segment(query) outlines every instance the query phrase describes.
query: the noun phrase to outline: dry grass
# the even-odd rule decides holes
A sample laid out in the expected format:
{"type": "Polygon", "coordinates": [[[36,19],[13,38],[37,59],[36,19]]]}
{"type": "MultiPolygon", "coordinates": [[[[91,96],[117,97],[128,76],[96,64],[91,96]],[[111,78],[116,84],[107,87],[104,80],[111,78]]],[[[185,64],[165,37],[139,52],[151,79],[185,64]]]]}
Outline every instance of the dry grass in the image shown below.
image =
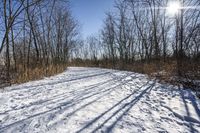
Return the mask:
{"type": "Polygon", "coordinates": [[[32,68],[28,68],[24,71],[21,66],[17,69],[19,70],[11,80],[12,85],[14,83],[22,83],[34,80],[43,79],[41,78],[51,76],[62,72],[67,69],[67,65],[61,64],[57,65],[50,65],[47,67],[39,66],[41,67],[32,68]]]}

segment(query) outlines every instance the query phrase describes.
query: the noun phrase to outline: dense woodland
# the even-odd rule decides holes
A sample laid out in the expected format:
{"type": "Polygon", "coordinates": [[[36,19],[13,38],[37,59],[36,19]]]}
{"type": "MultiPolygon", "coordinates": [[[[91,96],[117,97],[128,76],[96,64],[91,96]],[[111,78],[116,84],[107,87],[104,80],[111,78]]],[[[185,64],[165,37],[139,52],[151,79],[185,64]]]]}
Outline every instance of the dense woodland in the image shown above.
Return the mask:
{"type": "Polygon", "coordinates": [[[174,77],[182,78],[188,81],[200,79],[200,0],[179,0],[183,8],[174,16],[168,14],[167,10],[168,0],[116,0],[113,11],[105,13],[105,19],[103,20],[103,26],[99,33],[90,36],[85,40],[81,38],[81,34],[79,22],[73,17],[70,8],[70,1],[58,0],[1,0],[0,9],[0,58],[1,62],[0,67],[1,77],[1,82],[13,83],[17,83],[40,78],[46,76],[52,75],[65,70],[67,66],[73,65],[78,66],[90,66],[111,68],[134,71],[147,74],[158,77],[162,79],[168,80],[174,77]]]}

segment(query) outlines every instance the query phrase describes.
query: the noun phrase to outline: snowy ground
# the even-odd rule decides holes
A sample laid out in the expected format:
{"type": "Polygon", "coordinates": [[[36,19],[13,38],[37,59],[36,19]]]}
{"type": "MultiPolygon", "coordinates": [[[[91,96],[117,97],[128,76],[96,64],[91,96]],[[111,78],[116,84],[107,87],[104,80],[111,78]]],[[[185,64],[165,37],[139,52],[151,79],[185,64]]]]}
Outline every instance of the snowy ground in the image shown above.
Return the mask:
{"type": "Polygon", "coordinates": [[[94,68],[81,68],[71,67],[65,72],[56,76],[37,81],[27,83],[6,88],[0,91],[0,133],[9,132],[15,133],[20,132],[58,133],[101,132],[128,133],[137,133],[141,132],[154,133],[158,132],[163,133],[167,132],[174,133],[178,132],[183,133],[189,132],[193,133],[200,132],[200,102],[191,91],[180,89],[171,85],[165,85],[157,83],[155,80],[150,80],[144,75],[131,72],[94,68]]]}

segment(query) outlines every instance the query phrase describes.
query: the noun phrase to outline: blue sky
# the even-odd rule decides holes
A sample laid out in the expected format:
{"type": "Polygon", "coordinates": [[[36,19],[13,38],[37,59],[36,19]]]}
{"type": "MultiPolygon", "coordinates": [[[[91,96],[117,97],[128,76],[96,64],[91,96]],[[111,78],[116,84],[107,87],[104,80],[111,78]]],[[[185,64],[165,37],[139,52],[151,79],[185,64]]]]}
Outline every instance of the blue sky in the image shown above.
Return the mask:
{"type": "Polygon", "coordinates": [[[84,38],[90,35],[98,33],[98,32],[101,28],[103,23],[103,19],[105,18],[105,12],[110,11],[112,10],[114,2],[114,0],[71,0],[71,7],[73,16],[80,22],[81,26],[81,31],[83,35],[84,38]]]}

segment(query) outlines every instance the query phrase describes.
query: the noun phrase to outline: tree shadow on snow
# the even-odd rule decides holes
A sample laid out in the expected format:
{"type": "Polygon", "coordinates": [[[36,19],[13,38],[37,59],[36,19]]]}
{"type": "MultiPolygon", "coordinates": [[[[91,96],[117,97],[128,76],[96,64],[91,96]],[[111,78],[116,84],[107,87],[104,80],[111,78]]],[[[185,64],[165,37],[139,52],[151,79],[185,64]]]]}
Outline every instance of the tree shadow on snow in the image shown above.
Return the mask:
{"type": "Polygon", "coordinates": [[[145,88],[140,94],[135,97],[134,94],[137,92],[134,92],[121,100],[106,111],[98,116],[96,117],[87,124],[84,127],[77,131],[77,133],[79,133],[83,131],[94,124],[95,123],[101,118],[115,108],[119,106],[120,106],[114,113],[105,120],[95,129],[91,132],[95,132],[103,127],[107,122],[113,118],[117,118],[116,119],[110,126],[106,128],[105,132],[110,132],[115,126],[123,117],[139,100],[143,97],[145,93],[150,92],[153,87],[154,87],[155,83],[155,81],[152,83],[150,85],[148,81],[145,85],[144,85],[137,90],[139,90],[145,87],[145,88]],[[123,104],[123,102],[129,99],[130,98],[132,99],[123,104]],[[134,98],[131,98],[132,97],[134,98]]]}
{"type": "MultiPolygon", "coordinates": [[[[73,100],[74,101],[67,101],[63,99],[69,95],[67,95],[59,94],[50,99],[39,102],[33,104],[29,106],[26,106],[26,108],[28,108],[35,105],[43,104],[47,102],[50,102],[49,104],[51,104],[52,99],[53,100],[57,97],[63,97],[63,98],[53,102],[55,103],[64,100],[64,101],[58,104],[60,105],[57,106],[42,112],[34,114],[23,119],[19,120],[7,125],[0,127],[0,132],[1,132],[8,129],[9,128],[26,123],[28,125],[29,120],[31,120],[37,117],[41,117],[52,114],[59,114],[74,106],[85,100],[89,99],[94,96],[97,96],[94,100],[90,101],[73,111],[68,113],[66,117],[70,117],[71,116],[76,112],[90,105],[98,100],[102,97],[108,95],[110,92],[115,90],[116,88],[121,86],[127,83],[129,81],[126,81],[122,82],[122,81],[124,78],[129,76],[130,75],[126,75],[124,76],[119,78],[108,80],[100,84],[99,83],[95,84],[84,90],[81,91],[83,92],[78,92],[74,94],[75,96],[73,100]],[[112,81],[114,80],[115,81],[119,81],[120,84],[115,85],[111,87],[105,89],[104,87],[98,87],[112,81]],[[95,92],[93,94],[91,91],[91,90],[95,92]],[[93,90],[96,89],[98,90],[93,90]]],[[[10,110],[7,112],[9,115],[9,111],[17,111],[15,110],[10,110]]],[[[46,107],[46,104],[45,105],[46,107]]]]}
{"type": "Polygon", "coordinates": [[[71,82],[79,80],[81,80],[94,77],[106,75],[111,73],[109,72],[103,72],[101,73],[88,75],[86,76],[82,76],[74,78],[62,80],[52,82],[48,83],[44,83],[37,85],[31,85],[20,87],[22,86],[18,87],[14,87],[11,91],[16,90],[27,90],[34,89],[38,87],[42,87],[48,85],[48,86],[51,85],[55,85],[65,83],[71,82]]]}
{"type": "Polygon", "coordinates": [[[191,94],[193,93],[189,90],[185,90],[185,88],[183,89],[179,88],[182,100],[183,100],[184,105],[186,113],[187,116],[183,116],[181,119],[184,121],[188,122],[191,133],[194,133],[199,132],[193,127],[193,123],[196,123],[200,125],[200,110],[197,104],[196,98],[194,94],[191,94]],[[197,120],[191,116],[191,112],[190,111],[187,103],[190,102],[191,102],[192,105],[197,115],[199,120],[197,120]]]}

